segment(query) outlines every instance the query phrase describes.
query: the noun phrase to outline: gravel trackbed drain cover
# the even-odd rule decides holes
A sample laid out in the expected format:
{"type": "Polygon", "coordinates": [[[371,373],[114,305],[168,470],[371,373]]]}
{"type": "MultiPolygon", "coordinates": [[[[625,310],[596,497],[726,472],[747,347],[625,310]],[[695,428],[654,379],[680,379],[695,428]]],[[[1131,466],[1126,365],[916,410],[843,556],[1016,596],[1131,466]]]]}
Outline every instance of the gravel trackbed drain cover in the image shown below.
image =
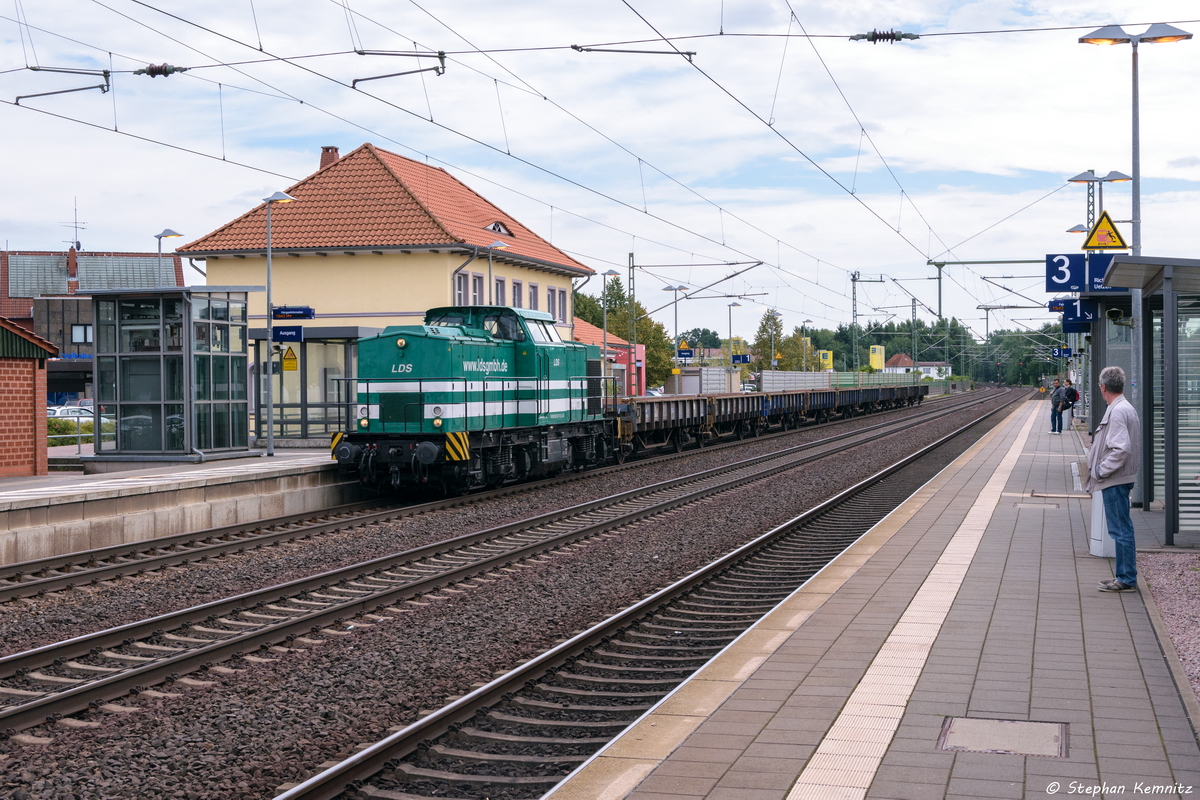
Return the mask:
{"type": "Polygon", "coordinates": [[[1062,723],[1030,722],[1009,720],[948,717],[944,724],[937,744],[939,750],[1040,756],[1047,757],[1068,757],[1068,724],[1062,723]]]}

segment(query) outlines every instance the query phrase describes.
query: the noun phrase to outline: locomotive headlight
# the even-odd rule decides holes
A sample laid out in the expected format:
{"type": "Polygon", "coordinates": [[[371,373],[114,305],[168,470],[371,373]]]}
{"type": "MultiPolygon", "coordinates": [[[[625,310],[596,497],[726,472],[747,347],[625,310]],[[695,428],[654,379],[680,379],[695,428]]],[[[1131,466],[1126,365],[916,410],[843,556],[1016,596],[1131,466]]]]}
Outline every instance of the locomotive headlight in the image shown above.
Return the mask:
{"type": "Polygon", "coordinates": [[[403,338],[397,338],[396,343],[397,347],[403,349],[406,345],[406,340],[403,338]]]}
{"type": "Polygon", "coordinates": [[[369,419],[363,418],[358,421],[360,422],[359,423],[360,427],[364,428],[368,427],[369,423],[369,419]]]}
{"type": "Polygon", "coordinates": [[[432,410],[435,417],[440,417],[442,414],[442,408],[436,405],[432,410]]]}
{"type": "Polygon", "coordinates": [[[443,422],[440,418],[435,418],[433,421],[433,425],[435,428],[439,428],[442,426],[443,422]]]}

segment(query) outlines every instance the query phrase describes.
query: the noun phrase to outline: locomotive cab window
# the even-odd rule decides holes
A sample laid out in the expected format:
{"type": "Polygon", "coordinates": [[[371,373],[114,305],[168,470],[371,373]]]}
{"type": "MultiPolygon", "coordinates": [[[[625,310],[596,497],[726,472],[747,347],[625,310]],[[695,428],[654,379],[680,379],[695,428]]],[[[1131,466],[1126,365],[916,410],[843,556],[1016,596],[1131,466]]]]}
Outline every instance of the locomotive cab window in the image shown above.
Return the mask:
{"type": "Polygon", "coordinates": [[[461,314],[452,314],[448,313],[439,316],[430,318],[426,324],[430,326],[445,327],[463,327],[465,324],[465,317],[461,314]]]}
{"type": "Polygon", "coordinates": [[[527,322],[532,336],[535,342],[543,343],[560,342],[562,341],[558,334],[557,330],[552,323],[548,323],[544,321],[529,319],[527,322]]]}
{"type": "Polygon", "coordinates": [[[484,318],[484,328],[494,339],[520,342],[525,340],[525,335],[516,317],[510,314],[490,315],[484,318]]]}

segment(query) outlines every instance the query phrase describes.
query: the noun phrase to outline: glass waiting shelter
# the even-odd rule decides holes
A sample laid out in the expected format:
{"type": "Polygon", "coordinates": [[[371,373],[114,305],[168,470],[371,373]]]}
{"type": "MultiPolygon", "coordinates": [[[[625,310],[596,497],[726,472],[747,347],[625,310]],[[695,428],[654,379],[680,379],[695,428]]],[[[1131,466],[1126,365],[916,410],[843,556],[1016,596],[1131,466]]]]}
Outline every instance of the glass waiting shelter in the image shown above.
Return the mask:
{"type": "Polygon", "coordinates": [[[91,460],[126,461],[196,461],[261,454],[249,451],[247,294],[263,287],[232,286],[207,286],[92,291],[95,355],[95,402],[102,432],[91,460]]]}

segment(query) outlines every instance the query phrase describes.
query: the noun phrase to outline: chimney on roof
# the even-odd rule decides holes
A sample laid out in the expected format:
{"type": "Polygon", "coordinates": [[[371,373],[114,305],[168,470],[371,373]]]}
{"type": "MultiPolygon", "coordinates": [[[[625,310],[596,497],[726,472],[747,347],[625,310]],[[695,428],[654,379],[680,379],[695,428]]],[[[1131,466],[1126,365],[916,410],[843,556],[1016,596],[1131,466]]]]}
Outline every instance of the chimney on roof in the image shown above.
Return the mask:
{"type": "Polygon", "coordinates": [[[339,151],[337,146],[322,146],[321,150],[320,169],[323,169],[339,160],[339,151]]]}

